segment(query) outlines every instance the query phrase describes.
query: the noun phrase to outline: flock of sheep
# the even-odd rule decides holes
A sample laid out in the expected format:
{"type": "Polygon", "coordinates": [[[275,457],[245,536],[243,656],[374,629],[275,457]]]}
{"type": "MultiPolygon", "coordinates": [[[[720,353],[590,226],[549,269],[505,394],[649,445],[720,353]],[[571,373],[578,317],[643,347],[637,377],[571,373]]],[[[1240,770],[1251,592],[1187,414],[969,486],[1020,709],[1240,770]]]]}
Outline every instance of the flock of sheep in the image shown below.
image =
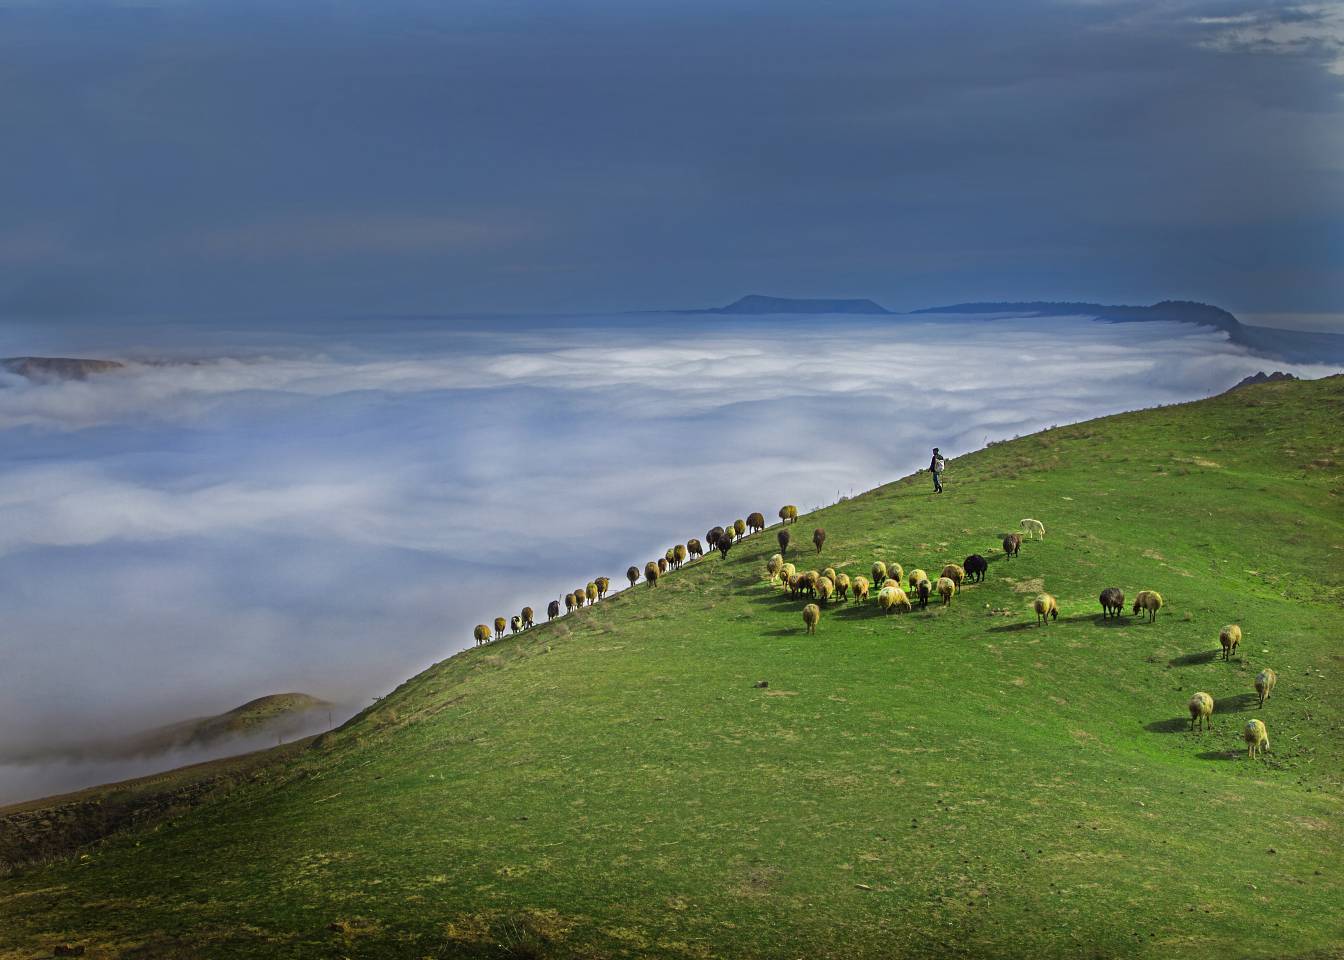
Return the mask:
{"type": "MultiPolygon", "coordinates": [[[[770,558],[765,569],[771,582],[788,590],[794,599],[804,597],[810,600],[801,610],[806,634],[814,634],[821,619],[822,608],[827,602],[866,601],[875,588],[877,606],[885,613],[905,613],[926,605],[935,592],[943,605],[949,604],[965,583],[983,582],[989,561],[981,554],[971,554],[960,563],[946,563],[935,581],[922,569],[912,569],[907,575],[900,563],[873,562],[870,578],[850,575],[833,569],[798,571],[795,565],[783,559],[793,539],[788,527],[798,519],[797,506],[786,505],[777,512],[783,524],[777,535],[780,551],[770,558]]],[[[725,559],[733,545],[747,535],[766,529],[764,515],[754,511],[748,517],[708,531],[703,545],[697,537],[668,549],[664,556],[645,564],[642,574],[649,588],[656,587],[662,575],[716,548],[725,559]]],[[[609,578],[599,577],[560,599],[550,601],[547,612],[548,621],[560,617],[562,603],[566,613],[606,598],[610,585],[609,578]]],[[[1024,534],[1006,534],[1001,544],[1006,559],[1019,556],[1023,538],[1045,540],[1043,522],[1029,518],[1019,521],[1024,534]]],[[[1211,694],[1197,691],[1188,702],[1192,730],[1206,730],[1215,705],[1211,694]]],[[[1269,747],[1266,725],[1260,719],[1250,719],[1242,730],[1249,757],[1256,757],[1269,747]]],[[[534,626],[534,609],[525,606],[517,616],[494,619],[492,639],[501,639],[509,628],[516,633],[534,626]]],[[[1141,590],[1134,599],[1131,612],[1154,623],[1164,600],[1158,591],[1141,590]]],[[[1060,615],[1057,597],[1043,591],[1032,602],[1037,624],[1047,626],[1060,615]]],[[[1126,601],[1122,589],[1108,586],[1099,595],[1103,618],[1120,617],[1126,601]]],[[[1224,660],[1235,653],[1243,635],[1238,624],[1225,625],[1219,636],[1224,660]]],[[[1277,683],[1276,671],[1266,667],[1254,680],[1261,710],[1277,683]]],[[[492,640],[491,626],[482,623],[473,630],[477,646],[492,640]]],[[[819,555],[827,538],[824,528],[813,531],[812,542],[819,555]]],[[[632,565],[625,574],[632,588],[642,576],[640,568],[632,565]]]]}

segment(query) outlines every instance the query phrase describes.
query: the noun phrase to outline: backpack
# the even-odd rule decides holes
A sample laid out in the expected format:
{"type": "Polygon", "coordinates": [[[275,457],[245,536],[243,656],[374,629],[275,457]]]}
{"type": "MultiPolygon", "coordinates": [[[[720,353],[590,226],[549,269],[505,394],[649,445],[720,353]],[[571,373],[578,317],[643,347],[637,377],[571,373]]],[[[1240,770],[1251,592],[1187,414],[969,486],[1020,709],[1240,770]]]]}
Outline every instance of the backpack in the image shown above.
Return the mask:
{"type": "Polygon", "coordinates": [[[943,472],[945,469],[945,460],[941,457],[939,457],[934,460],[934,472],[939,473],[943,472]]]}

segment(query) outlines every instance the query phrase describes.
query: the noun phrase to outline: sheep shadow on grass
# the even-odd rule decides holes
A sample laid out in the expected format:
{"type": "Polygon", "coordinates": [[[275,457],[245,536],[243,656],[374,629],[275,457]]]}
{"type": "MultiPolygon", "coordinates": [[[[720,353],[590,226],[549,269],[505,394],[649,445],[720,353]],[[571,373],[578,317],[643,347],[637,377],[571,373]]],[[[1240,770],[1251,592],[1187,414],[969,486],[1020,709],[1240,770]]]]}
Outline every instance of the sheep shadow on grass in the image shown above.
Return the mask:
{"type": "Polygon", "coordinates": [[[1188,732],[1190,728],[1190,722],[1188,717],[1174,717],[1145,724],[1144,729],[1151,733],[1173,733],[1188,732]]]}
{"type": "Polygon", "coordinates": [[[1202,752],[1196,755],[1198,759],[1209,760],[1218,760],[1227,761],[1240,759],[1243,755],[1243,751],[1235,749],[1227,749],[1223,750],[1214,750],[1202,752]]]}
{"type": "MultiPolygon", "coordinates": [[[[1007,632],[1013,632],[1033,629],[1041,626],[1038,621],[1034,620],[1021,621],[988,628],[988,632],[994,633],[1007,632]]],[[[1061,617],[1056,621],[1052,620],[1049,625],[1086,622],[1093,622],[1100,623],[1100,617],[1090,614],[1077,614],[1065,617],[1061,617]]],[[[1041,629],[1049,629],[1048,625],[1041,629]]]]}
{"type": "Polygon", "coordinates": [[[1168,666],[1174,667],[1187,666],[1209,663],[1221,657],[1221,649],[1211,649],[1176,657],[1168,661],[1168,666]]]}
{"type": "Polygon", "coordinates": [[[1254,706],[1258,706],[1258,695],[1247,692],[1215,700],[1214,714],[1240,713],[1248,711],[1254,706]]]}

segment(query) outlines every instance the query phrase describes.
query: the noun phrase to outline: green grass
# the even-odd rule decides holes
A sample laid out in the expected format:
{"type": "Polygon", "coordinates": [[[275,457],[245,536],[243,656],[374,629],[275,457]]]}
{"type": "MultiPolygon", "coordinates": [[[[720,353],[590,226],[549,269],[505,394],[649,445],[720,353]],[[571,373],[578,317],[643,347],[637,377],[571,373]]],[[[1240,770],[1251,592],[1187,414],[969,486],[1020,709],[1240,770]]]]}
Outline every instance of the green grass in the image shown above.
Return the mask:
{"type": "MultiPolygon", "coordinates": [[[[866,574],[874,558],[935,570],[974,551],[993,558],[986,583],[966,589],[949,607],[884,618],[873,604],[827,606],[816,637],[804,636],[801,606],[761,579],[776,528],[687,568],[545,627],[439,663],[268,776],[146,831],[123,833],[81,858],[0,879],[0,957],[29,957],[60,942],[85,944],[88,956],[395,957],[1260,957],[1339,957],[1344,939],[1344,752],[1343,423],[1344,379],[1259,386],[1230,396],[1055,429],[962,457],[951,463],[944,497],[930,495],[926,475],[904,479],[799,520],[795,541],[824,525],[830,535],[816,564],[866,574]],[[1156,622],[1101,623],[1097,594],[1108,585],[1161,591],[1167,603],[1156,622]],[[997,540],[1028,515],[1045,521],[1049,538],[1004,561],[997,540]],[[1251,715],[1265,719],[1273,748],[1265,761],[1247,761],[1238,734],[1251,715]],[[1194,690],[1208,690],[1219,704],[1210,732],[1190,734],[1184,706],[1194,690]],[[1038,629],[1028,605],[1041,584],[1061,600],[1060,621],[1038,629]],[[1215,659],[1218,629],[1238,621],[1246,634],[1238,660],[1215,659]],[[1262,711],[1248,695],[1263,665],[1279,670],[1279,688],[1262,711]]],[[[788,559],[812,565],[811,545],[788,559]]]]}

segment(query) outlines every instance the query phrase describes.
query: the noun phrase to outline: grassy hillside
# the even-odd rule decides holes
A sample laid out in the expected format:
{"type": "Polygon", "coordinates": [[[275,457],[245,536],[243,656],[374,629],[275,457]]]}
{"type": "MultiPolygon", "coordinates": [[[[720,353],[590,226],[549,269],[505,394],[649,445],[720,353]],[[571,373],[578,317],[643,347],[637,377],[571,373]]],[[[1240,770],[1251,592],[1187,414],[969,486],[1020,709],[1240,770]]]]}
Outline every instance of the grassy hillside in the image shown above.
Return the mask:
{"type": "MultiPolygon", "coordinates": [[[[994,446],[950,463],[946,495],[933,498],[921,474],[802,518],[795,540],[824,525],[830,535],[816,564],[866,574],[874,558],[935,570],[974,551],[994,558],[985,584],[970,587],[949,607],[884,618],[874,605],[828,607],[815,637],[804,636],[800,606],[760,577],[775,544],[774,527],[735,548],[552,624],[437,664],[270,774],[150,831],[120,835],[81,858],[0,879],[0,957],[29,957],[63,942],[86,947],[86,956],[407,957],[663,956],[830,957],[1321,957],[1342,955],[1344,907],[1344,736],[1344,509],[1344,379],[1258,386],[1213,400],[1093,421],[994,446]],[[1155,623],[1100,621],[1097,593],[1108,585],[1161,590],[1168,603],[1155,623]],[[1002,560],[997,540],[1024,516],[1044,520],[1049,536],[1002,560]],[[1247,761],[1238,733],[1249,716],[1265,719],[1273,748],[1265,761],[1247,761]],[[1218,703],[1210,732],[1189,734],[1184,705],[1195,690],[1209,691],[1218,703]],[[1042,586],[1061,599],[1061,618],[1037,628],[1028,603],[1042,586]],[[1246,631],[1238,659],[1216,657],[1218,628],[1234,620],[1246,631]],[[1266,665],[1280,672],[1279,688],[1262,711],[1252,699],[1253,676],[1266,665]]],[[[680,533],[695,536],[726,517],[701,517],[680,533]]],[[[880,442],[877,425],[855,442],[880,442]]]]}

